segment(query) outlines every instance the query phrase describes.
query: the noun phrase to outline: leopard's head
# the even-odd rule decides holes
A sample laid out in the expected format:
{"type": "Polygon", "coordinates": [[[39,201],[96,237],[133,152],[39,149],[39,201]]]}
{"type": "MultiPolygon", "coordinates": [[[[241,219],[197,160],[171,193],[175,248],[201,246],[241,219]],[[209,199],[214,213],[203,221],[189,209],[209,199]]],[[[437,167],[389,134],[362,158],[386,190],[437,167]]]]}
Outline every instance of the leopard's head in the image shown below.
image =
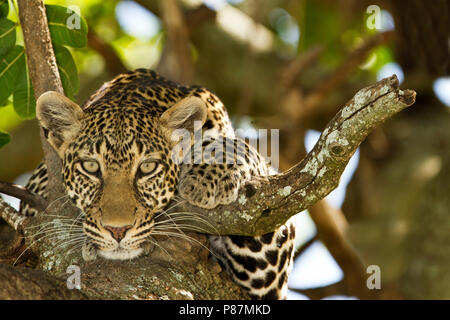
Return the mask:
{"type": "Polygon", "coordinates": [[[110,259],[130,259],[138,256],[143,251],[142,246],[152,232],[156,216],[165,209],[176,192],[179,173],[176,157],[171,153],[176,142],[172,138],[175,130],[182,129],[193,133],[193,121],[204,123],[206,119],[206,106],[200,98],[190,96],[182,99],[170,106],[150,108],[139,104],[132,100],[104,100],[82,108],[64,96],[55,92],[47,92],[40,97],[37,102],[36,114],[47,140],[62,160],[63,166],[62,174],[67,194],[84,214],[83,231],[94,246],[100,256],[110,259]]]}

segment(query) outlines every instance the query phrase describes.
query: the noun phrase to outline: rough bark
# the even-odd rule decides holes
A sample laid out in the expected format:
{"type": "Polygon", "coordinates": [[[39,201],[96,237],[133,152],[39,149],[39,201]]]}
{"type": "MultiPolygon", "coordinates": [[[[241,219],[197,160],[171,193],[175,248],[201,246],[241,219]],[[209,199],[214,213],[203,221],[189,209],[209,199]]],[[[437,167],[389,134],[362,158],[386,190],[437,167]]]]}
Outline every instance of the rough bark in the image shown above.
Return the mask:
{"type": "Polygon", "coordinates": [[[56,300],[79,299],[86,299],[87,297],[78,290],[69,290],[66,285],[65,280],[54,277],[40,270],[36,270],[20,268],[16,268],[6,265],[0,264],[0,300],[7,300],[13,299],[28,300],[34,299],[56,300]]]}
{"type": "MultiPolygon", "coordinates": [[[[64,92],[59,74],[55,56],[54,54],[43,1],[36,1],[18,0],[19,16],[23,34],[28,68],[36,99],[42,94],[48,91],[55,91],[64,94],[64,92]]],[[[64,194],[61,173],[61,161],[53,148],[49,145],[44,136],[42,128],[40,131],[41,143],[44,153],[44,159],[48,169],[49,177],[47,188],[50,202],[64,194]]]]}

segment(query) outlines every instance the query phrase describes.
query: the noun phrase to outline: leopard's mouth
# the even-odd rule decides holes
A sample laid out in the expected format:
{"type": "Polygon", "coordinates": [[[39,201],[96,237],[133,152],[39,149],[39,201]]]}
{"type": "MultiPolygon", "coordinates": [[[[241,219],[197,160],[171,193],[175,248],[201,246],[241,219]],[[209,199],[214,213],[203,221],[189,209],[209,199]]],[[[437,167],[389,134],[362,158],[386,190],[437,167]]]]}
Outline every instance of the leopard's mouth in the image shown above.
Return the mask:
{"type": "Polygon", "coordinates": [[[130,249],[126,249],[120,246],[112,250],[102,250],[100,249],[97,251],[98,255],[106,259],[113,260],[128,260],[133,259],[137,257],[142,254],[143,250],[142,248],[130,249]]]}

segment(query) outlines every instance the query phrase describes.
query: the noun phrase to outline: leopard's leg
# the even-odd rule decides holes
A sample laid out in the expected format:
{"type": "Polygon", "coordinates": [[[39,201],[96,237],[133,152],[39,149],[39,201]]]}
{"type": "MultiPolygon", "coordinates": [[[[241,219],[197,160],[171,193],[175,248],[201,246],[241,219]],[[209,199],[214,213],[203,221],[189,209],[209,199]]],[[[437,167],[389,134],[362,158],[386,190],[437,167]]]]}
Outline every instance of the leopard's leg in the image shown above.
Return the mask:
{"type": "MultiPolygon", "coordinates": [[[[253,299],[285,299],[287,291],[287,279],[292,266],[295,237],[295,230],[293,222],[289,221],[274,232],[258,237],[232,236],[209,236],[210,246],[212,250],[236,282],[246,290],[253,299]]],[[[205,208],[213,208],[218,205],[231,203],[237,199],[240,186],[254,176],[261,176],[268,175],[268,168],[265,162],[255,150],[245,143],[241,143],[235,138],[228,138],[228,142],[232,139],[231,148],[224,148],[226,157],[231,158],[235,161],[223,163],[208,163],[208,158],[202,163],[185,164],[182,169],[179,187],[180,195],[192,204],[205,208]]],[[[213,138],[202,143],[203,150],[209,155],[208,148],[214,149],[223,142],[219,139],[213,138]]],[[[213,154],[216,158],[218,154],[213,154]]]]}
{"type": "MultiPolygon", "coordinates": [[[[9,207],[5,206],[5,208],[1,213],[1,217],[12,227],[13,227],[16,231],[27,217],[36,215],[38,211],[22,200],[18,212],[9,207]]],[[[44,163],[42,161],[32,174],[25,188],[44,197],[44,199],[47,195],[45,190],[47,182],[47,171],[44,163]]]]}
{"type": "MultiPolygon", "coordinates": [[[[35,170],[29,180],[25,187],[29,190],[45,198],[48,196],[46,191],[46,187],[48,182],[48,178],[47,169],[45,163],[42,161],[35,170]]],[[[34,216],[39,212],[23,201],[21,203],[19,211],[22,215],[27,216],[34,216]]]]}

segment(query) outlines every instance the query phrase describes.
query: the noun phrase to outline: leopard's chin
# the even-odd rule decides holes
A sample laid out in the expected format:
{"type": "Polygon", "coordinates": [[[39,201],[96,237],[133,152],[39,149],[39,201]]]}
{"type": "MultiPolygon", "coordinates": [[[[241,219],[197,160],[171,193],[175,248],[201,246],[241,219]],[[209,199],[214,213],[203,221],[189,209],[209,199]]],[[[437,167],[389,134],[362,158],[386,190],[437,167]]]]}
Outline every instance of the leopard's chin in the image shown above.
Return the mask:
{"type": "Polygon", "coordinates": [[[143,253],[143,249],[142,248],[132,249],[126,249],[118,247],[117,249],[111,250],[105,251],[107,250],[98,250],[97,252],[100,257],[111,260],[128,260],[133,259],[137,257],[143,253]]]}

